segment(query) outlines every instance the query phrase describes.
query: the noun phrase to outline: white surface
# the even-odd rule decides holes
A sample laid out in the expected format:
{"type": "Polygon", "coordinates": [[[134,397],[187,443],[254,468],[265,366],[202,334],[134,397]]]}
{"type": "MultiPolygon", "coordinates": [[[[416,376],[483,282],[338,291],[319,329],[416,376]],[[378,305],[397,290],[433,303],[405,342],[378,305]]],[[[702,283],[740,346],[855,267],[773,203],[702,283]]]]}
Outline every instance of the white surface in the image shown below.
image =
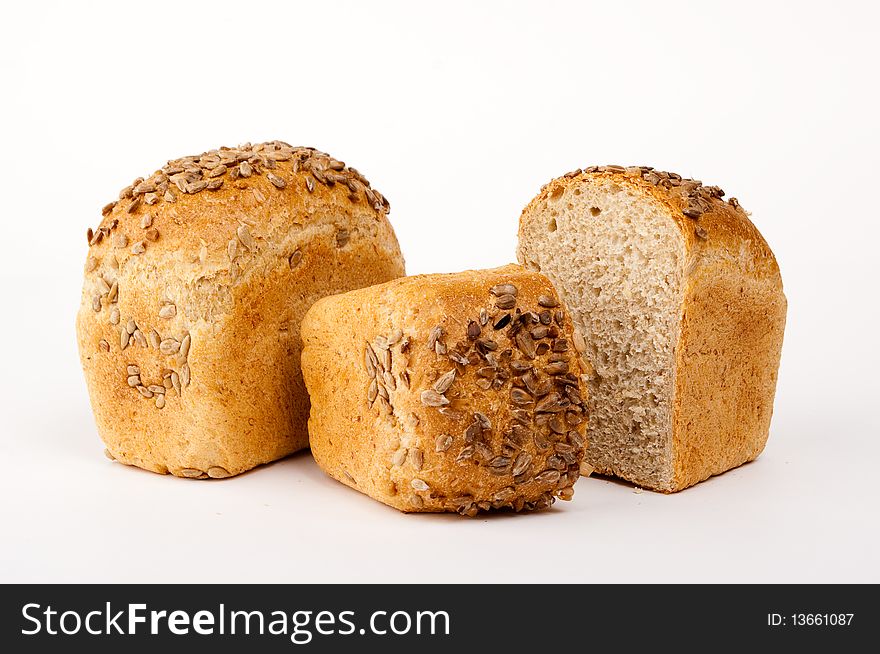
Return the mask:
{"type": "Polygon", "coordinates": [[[15,4],[5,9],[0,31],[3,227],[0,405],[0,581],[880,581],[876,552],[878,529],[877,308],[878,50],[876,3],[804,3],[578,3],[213,3],[15,4]],[[392,219],[412,273],[495,266],[513,259],[517,218],[522,207],[549,178],[590,163],[648,164],[718,183],[743,202],[779,257],[789,301],[788,327],[770,442],[759,461],[671,497],[637,492],[626,484],[582,478],[574,501],[542,514],[466,519],[449,516],[404,516],[326,478],[305,453],[228,481],[194,482],[142,472],[106,461],[92,421],[73,336],[88,226],[98,224],[100,207],[135,176],[155,170],[169,158],[226,144],[275,138],[320,147],[355,165],[392,201],[392,219]]]}

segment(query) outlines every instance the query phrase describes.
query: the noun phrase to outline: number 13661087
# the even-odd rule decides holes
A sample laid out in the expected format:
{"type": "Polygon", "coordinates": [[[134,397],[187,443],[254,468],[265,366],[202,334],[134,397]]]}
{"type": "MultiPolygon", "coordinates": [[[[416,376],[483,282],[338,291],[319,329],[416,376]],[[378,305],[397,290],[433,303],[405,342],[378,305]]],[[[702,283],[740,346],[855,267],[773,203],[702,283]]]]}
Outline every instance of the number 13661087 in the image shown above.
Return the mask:
{"type": "Polygon", "coordinates": [[[854,617],[854,613],[794,613],[785,615],[778,613],[767,613],[767,626],[778,627],[793,626],[797,627],[812,626],[851,626],[854,617]]]}

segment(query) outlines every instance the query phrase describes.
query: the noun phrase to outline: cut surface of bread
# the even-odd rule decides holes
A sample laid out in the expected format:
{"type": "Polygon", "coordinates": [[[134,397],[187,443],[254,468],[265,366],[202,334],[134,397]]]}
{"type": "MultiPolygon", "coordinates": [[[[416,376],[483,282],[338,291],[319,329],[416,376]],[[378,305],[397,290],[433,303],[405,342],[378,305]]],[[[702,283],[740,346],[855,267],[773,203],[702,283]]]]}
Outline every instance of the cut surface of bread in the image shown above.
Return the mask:
{"type": "Polygon", "coordinates": [[[725,204],[720,189],[645,168],[604,167],[585,170],[554,180],[526,207],[520,220],[519,262],[545,274],[555,285],[586,342],[590,379],[588,449],[585,460],[600,473],[616,475],[645,487],[672,492],[755,458],[762,451],[768,432],[785,318],[785,302],[778,268],[768,246],[735,200],[725,204]]]}

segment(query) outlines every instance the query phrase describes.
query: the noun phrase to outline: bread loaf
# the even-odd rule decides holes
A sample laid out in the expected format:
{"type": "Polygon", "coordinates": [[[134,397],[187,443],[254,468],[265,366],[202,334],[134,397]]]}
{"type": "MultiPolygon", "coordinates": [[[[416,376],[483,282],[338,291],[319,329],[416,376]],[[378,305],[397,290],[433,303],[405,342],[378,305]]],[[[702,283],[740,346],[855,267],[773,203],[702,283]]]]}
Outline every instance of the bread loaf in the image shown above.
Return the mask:
{"type": "Polygon", "coordinates": [[[98,230],[88,230],[89,247],[77,327],[80,354],[98,430],[112,458],[153,471],[194,478],[227,477],[307,447],[308,400],[299,369],[300,319],[319,297],[403,276],[404,262],[387,217],[389,203],[356,171],[322,152],[275,142],[221,149],[171,161],[147,179],[139,178],[106,207],[98,230]]]}
{"type": "Polygon", "coordinates": [[[667,492],[677,491],[758,457],[767,441],[787,308],[779,270],[772,251],[734,197],[725,203],[722,189],[649,168],[606,166],[572,172],[549,183],[524,210],[520,219],[518,257],[521,263],[548,276],[566,303],[584,340],[591,365],[587,462],[602,473],[619,476],[641,486],[667,492]]]}
{"type": "Polygon", "coordinates": [[[548,507],[557,498],[570,499],[582,459],[586,421],[583,400],[586,391],[571,340],[572,325],[547,278],[513,265],[497,269],[410,277],[322,299],[310,309],[302,323],[303,344],[302,369],[312,401],[309,423],[311,450],[320,467],[336,480],[404,512],[457,511],[468,516],[489,508],[536,509],[548,507]]]}

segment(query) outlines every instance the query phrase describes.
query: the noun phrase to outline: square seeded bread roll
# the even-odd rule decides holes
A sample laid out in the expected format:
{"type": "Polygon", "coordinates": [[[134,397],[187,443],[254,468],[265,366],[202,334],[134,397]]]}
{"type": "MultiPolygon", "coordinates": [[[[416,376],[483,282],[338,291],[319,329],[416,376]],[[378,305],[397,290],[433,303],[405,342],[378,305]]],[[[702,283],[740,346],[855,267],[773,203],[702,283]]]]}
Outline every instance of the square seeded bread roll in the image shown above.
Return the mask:
{"type": "Polygon", "coordinates": [[[497,269],[410,277],[317,301],[303,319],[303,372],[312,402],[309,424],[311,451],[321,468],[335,479],[405,513],[454,511],[471,516],[482,510],[510,507],[516,510],[547,508],[558,498],[570,500],[583,455],[586,389],[571,339],[573,326],[546,277],[512,265],[497,269]]]}
{"type": "Polygon", "coordinates": [[[299,370],[300,320],[312,303],[321,297],[403,276],[404,264],[395,235],[387,219],[388,203],[357,171],[321,152],[275,142],[221,149],[172,161],[147,179],[139,178],[106,207],[98,231],[88,230],[89,249],[77,329],[80,354],[98,430],[110,457],[148,470],[192,478],[227,477],[307,447],[308,399],[299,370]]]}
{"type": "Polygon", "coordinates": [[[549,183],[521,214],[518,253],[519,262],[548,276],[560,293],[586,343],[590,365],[589,442],[585,460],[599,472],[617,476],[654,490],[674,492],[758,457],[767,443],[786,316],[786,304],[779,268],[770,248],[734,197],[724,203],[720,188],[645,167],[604,166],[575,171],[549,183]]]}

